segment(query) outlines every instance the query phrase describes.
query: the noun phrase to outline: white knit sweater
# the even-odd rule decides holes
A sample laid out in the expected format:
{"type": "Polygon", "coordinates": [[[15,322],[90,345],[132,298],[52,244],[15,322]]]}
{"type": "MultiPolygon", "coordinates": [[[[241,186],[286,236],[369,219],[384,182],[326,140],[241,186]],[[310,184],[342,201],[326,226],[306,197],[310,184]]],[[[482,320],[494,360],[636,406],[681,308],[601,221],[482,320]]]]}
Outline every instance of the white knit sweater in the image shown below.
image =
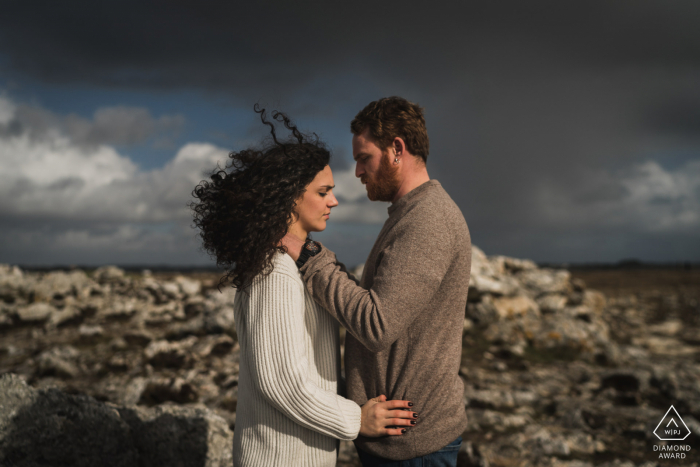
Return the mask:
{"type": "Polygon", "coordinates": [[[268,277],[257,277],[247,291],[237,293],[234,302],[234,313],[241,351],[237,412],[233,447],[234,467],[261,466],[336,466],[338,439],[350,440],[357,437],[360,429],[361,409],[357,404],[338,395],[339,367],[339,325],[332,317],[316,304],[303,285],[298,269],[290,256],[277,253],[273,260],[274,270],[268,277]]]}

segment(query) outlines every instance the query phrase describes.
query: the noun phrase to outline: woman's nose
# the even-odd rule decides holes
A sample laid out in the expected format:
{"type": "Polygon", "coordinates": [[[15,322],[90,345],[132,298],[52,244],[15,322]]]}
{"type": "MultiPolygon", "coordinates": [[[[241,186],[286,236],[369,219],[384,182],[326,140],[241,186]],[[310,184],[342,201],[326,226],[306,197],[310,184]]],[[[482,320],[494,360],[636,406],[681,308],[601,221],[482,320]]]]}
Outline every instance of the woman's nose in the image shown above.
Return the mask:
{"type": "Polygon", "coordinates": [[[329,197],[329,201],[328,206],[330,207],[334,207],[338,205],[338,202],[334,194],[331,192],[329,197]]]}

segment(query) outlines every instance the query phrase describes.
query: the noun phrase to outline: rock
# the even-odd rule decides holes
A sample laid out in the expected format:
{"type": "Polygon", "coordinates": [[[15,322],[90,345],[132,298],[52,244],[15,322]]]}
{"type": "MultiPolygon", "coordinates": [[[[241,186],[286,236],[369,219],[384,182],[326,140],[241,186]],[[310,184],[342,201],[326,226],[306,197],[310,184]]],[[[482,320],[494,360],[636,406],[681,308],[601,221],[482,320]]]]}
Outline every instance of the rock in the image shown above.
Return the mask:
{"type": "Polygon", "coordinates": [[[126,467],[139,465],[138,454],[128,425],[113,408],[85,396],[69,395],[55,389],[37,391],[29,387],[15,375],[5,374],[0,379],[0,461],[0,465],[21,466],[46,465],[48,459],[51,465],[126,467]]]}
{"type": "Polygon", "coordinates": [[[36,281],[33,288],[35,300],[41,300],[62,299],[69,296],[86,298],[89,294],[92,287],[97,285],[81,270],[75,270],[66,273],[62,271],[49,272],[36,281]]]}
{"type": "Polygon", "coordinates": [[[478,277],[494,277],[499,275],[497,270],[491,263],[488,258],[482,250],[476,246],[472,244],[471,269],[471,277],[477,276],[478,277]]]}
{"type": "Polygon", "coordinates": [[[24,323],[34,323],[46,321],[50,317],[52,313],[56,312],[56,308],[44,302],[37,302],[28,306],[19,308],[16,313],[19,320],[24,323]]]}
{"type": "Polygon", "coordinates": [[[167,281],[160,284],[160,290],[171,300],[180,300],[182,297],[182,293],[180,285],[176,282],[171,281],[167,281]]]}
{"type": "Polygon", "coordinates": [[[195,297],[201,293],[201,282],[197,280],[187,278],[183,276],[178,276],[173,280],[179,287],[181,293],[188,297],[195,297]]]}
{"type": "Polygon", "coordinates": [[[222,306],[228,307],[232,307],[235,299],[236,289],[232,287],[228,286],[221,286],[221,293],[218,289],[213,289],[208,292],[205,298],[211,304],[206,308],[216,308],[222,306]]]}
{"type": "Polygon", "coordinates": [[[546,294],[537,298],[536,302],[540,308],[543,313],[555,313],[560,311],[564,309],[567,303],[567,297],[563,295],[559,294],[546,294]]]}
{"type": "Polygon", "coordinates": [[[36,359],[37,376],[55,376],[66,379],[73,378],[79,375],[81,371],[76,362],[80,352],[72,346],[61,346],[42,352],[36,359]]]}
{"type": "Polygon", "coordinates": [[[500,319],[512,319],[527,314],[531,314],[532,317],[540,317],[540,311],[538,306],[531,298],[524,296],[518,296],[516,297],[505,297],[495,298],[493,301],[493,305],[500,319]]]}
{"type": "Polygon", "coordinates": [[[164,340],[154,341],[149,344],[144,351],[144,355],[147,361],[155,367],[159,367],[180,368],[185,366],[190,362],[191,358],[189,350],[196,343],[197,338],[193,336],[178,342],[171,342],[164,340]]]}
{"type": "Polygon", "coordinates": [[[506,296],[515,294],[518,289],[518,284],[513,278],[506,276],[496,279],[491,277],[475,275],[470,277],[469,291],[470,297],[469,301],[476,301],[480,297],[486,294],[498,296],[506,296]]]}
{"type": "Polygon", "coordinates": [[[466,317],[479,326],[484,327],[499,321],[499,314],[494,306],[492,297],[486,294],[477,304],[468,303],[466,313],[466,317]]]}
{"type": "Polygon", "coordinates": [[[5,264],[0,264],[0,300],[13,304],[17,297],[28,295],[27,286],[27,281],[22,271],[19,267],[5,264]]]}
{"type": "Polygon", "coordinates": [[[110,266],[101,267],[95,270],[92,275],[93,279],[100,284],[107,284],[118,283],[122,282],[125,278],[125,271],[115,266],[110,266]]]}
{"type": "Polygon", "coordinates": [[[515,273],[520,271],[537,269],[537,264],[533,261],[525,259],[521,259],[504,256],[495,256],[488,259],[494,266],[498,273],[502,275],[508,273],[515,273]]]}
{"type": "Polygon", "coordinates": [[[195,351],[201,358],[205,358],[211,355],[223,355],[229,352],[234,348],[235,342],[230,336],[223,334],[225,335],[212,336],[208,339],[204,339],[200,342],[195,351]]]}
{"type": "Polygon", "coordinates": [[[680,333],[684,326],[682,321],[675,319],[670,320],[657,324],[648,326],[648,331],[653,334],[670,337],[674,336],[680,333]]]}
{"type": "Polygon", "coordinates": [[[158,325],[171,322],[174,320],[186,320],[183,303],[179,301],[171,301],[161,305],[148,305],[143,312],[143,321],[149,325],[158,325]]]}
{"type": "Polygon", "coordinates": [[[489,410],[468,410],[468,419],[470,416],[473,420],[470,422],[477,424],[480,430],[492,430],[499,432],[509,431],[515,428],[520,428],[532,423],[532,418],[526,415],[514,414],[505,414],[500,412],[489,410]]]}
{"type": "Polygon", "coordinates": [[[118,409],[121,418],[127,422],[133,435],[134,443],[139,454],[139,463],[133,465],[156,466],[167,465],[176,466],[230,467],[233,463],[232,449],[233,443],[233,434],[225,420],[204,407],[182,407],[167,405],[148,409],[140,407],[118,409]]]}
{"type": "Polygon", "coordinates": [[[648,389],[651,376],[649,372],[641,370],[613,370],[604,372],[601,376],[601,381],[600,390],[607,388],[613,388],[619,391],[628,392],[634,392],[645,391],[648,389]]]}
{"type": "Polygon", "coordinates": [[[592,309],[595,314],[600,315],[602,314],[607,304],[607,301],[605,297],[601,292],[592,290],[586,290],[583,294],[582,304],[592,309]]]}
{"type": "Polygon", "coordinates": [[[69,305],[60,310],[58,310],[52,313],[46,327],[50,329],[55,329],[60,327],[79,323],[83,318],[83,314],[81,309],[73,305],[69,305]]]}
{"type": "Polygon", "coordinates": [[[99,325],[92,325],[82,324],[79,328],[79,335],[82,340],[88,342],[94,341],[98,338],[104,335],[105,332],[103,327],[99,325]]]}
{"type": "Polygon", "coordinates": [[[184,311],[187,318],[190,318],[204,313],[206,309],[206,303],[203,298],[198,296],[199,297],[192,297],[186,300],[184,306],[184,311]]]}
{"type": "Polygon", "coordinates": [[[150,343],[154,338],[153,334],[146,330],[142,329],[135,329],[129,331],[125,333],[123,337],[125,341],[129,344],[133,345],[144,346],[150,343]]]}
{"type": "Polygon", "coordinates": [[[543,294],[568,294],[571,290],[570,277],[570,273],[565,270],[539,269],[533,270],[525,270],[518,273],[515,276],[523,285],[527,289],[536,296],[543,294]]]}
{"type": "Polygon", "coordinates": [[[69,395],[55,389],[37,390],[29,387],[16,375],[6,374],[0,378],[0,465],[19,466],[46,465],[47,458],[54,465],[122,467],[172,465],[199,465],[207,467],[227,467],[232,465],[232,433],[225,420],[203,407],[184,407],[162,406],[152,408],[132,407],[116,407],[102,403],[83,395],[69,395]]]}
{"type": "Polygon", "coordinates": [[[137,301],[132,298],[127,298],[116,295],[112,295],[111,299],[103,302],[97,311],[96,315],[101,321],[118,320],[124,320],[133,316],[137,310],[137,301]]]}
{"type": "Polygon", "coordinates": [[[139,399],[139,403],[149,405],[154,405],[169,401],[177,403],[189,403],[198,401],[198,395],[193,385],[178,377],[170,378],[158,377],[160,378],[151,378],[146,381],[139,399]]]}

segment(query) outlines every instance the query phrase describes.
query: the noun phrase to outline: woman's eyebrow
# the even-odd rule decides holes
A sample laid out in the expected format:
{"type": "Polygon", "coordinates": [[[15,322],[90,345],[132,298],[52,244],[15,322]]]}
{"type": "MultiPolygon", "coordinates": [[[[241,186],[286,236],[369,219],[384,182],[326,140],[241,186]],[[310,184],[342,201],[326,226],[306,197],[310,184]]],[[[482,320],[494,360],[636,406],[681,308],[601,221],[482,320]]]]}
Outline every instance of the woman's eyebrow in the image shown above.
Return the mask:
{"type": "Polygon", "coordinates": [[[322,185],[320,188],[334,189],[335,187],[335,185],[322,185]]]}

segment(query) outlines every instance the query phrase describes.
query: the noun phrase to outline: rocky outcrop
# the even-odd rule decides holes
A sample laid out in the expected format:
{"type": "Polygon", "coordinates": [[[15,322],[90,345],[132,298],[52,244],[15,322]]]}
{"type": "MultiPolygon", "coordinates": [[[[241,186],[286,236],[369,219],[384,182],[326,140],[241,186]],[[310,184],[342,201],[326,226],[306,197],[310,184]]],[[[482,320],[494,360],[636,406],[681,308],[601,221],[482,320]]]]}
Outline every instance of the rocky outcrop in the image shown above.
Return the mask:
{"type": "MultiPolygon", "coordinates": [[[[230,451],[229,435],[235,428],[240,353],[232,309],[235,290],[218,286],[217,275],[158,275],[147,272],[133,274],[109,265],[89,273],[81,271],[34,273],[0,264],[0,374],[5,374],[0,391],[0,465],[26,466],[42,464],[39,455],[58,460],[52,465],[82,465],[66,446],[83,436],[92,441],[110,435],[111,440],[97,449],[90,440],[73,451],[94,461],[86,465],[230,465],[230,451]]],[[[472,277],[464,320],[462,375],[469,423],[460,455],[461,466],[598,466],[653,467],[658,457],[651,448],[661,442],[651,433],[672,403],[692,431],[687,443],[697,447],[700,434],[700,321],[675,312],[682,300],[669,295],[604,295],[588,288],[565,270],[541,268],[531,261],[486,254],[474,247],[472,277]]],[[[338,466],[359,465],[351,443],[342,442],[338,466]]],[[[699,462],[695,448],[683,465],[699,462]]],[[[361,277],[362,266],[353,271],[361,277]]]]}
{"type": "Polygon", "coordinates": [[[132,407],[121,407],[101,402],[85,395],[70,395],[56,389],[37,390],[30,387],[17,376],[6,374],[0,377],[0,465],[17,466],[49,465],[56,466],[95,466],[116,467],[177,465],[188,466],[226,467],[232,466],[232,433],[225,421],[204,407],[159,406],[154,408],[132,407]]]}
{"type": "Polygon", "coordinates": [[[493,346],[496,353],[522,355],[525,351],[553,353],[561,353],[590,361],[614,361],[619,354],[615,342],[611,340],[608,325],[602,316],[605,305],[605,297],[600,293],[585,289],[585,285],[571,280],[569,271],[539,268],[531,261],[498,256],[489,258],[477,247],[472,248],[472,271],[466,317],[470,321],[464,326],[478,330],[480,336],[493,346]]]}

